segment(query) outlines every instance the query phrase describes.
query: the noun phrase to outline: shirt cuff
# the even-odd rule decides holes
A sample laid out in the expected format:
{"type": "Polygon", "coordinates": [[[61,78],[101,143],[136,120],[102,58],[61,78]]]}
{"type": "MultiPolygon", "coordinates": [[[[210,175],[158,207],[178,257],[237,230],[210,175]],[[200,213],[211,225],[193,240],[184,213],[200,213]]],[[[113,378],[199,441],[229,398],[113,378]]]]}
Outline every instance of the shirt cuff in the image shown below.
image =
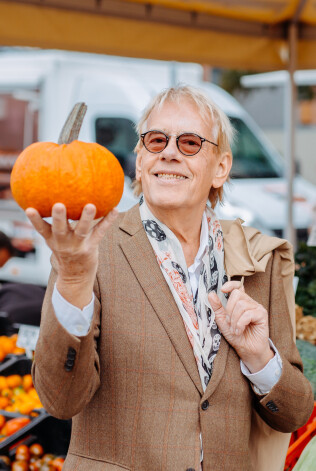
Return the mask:
{"type": "Polygon", "coordinates": [[[77,336],[84,336],[88,333],[91,323],[93,315],[94,309],[94,293],[93,293],[91,302],[81,310],[81,309],[71,304],[65,300],[58,290],[55,283],[53,292],[52,297],[52,302],[56,317],[62,326],[71,334],[77,336]]]}
{"type": "Polygon", "coordinates": [[[240,359],[241,372],[250,380],[253,385],[254,390],[257,394],[262,395],[268,394],[272,388],[278,381],[282,373],[282,360],[278,352],[270,338],[269,340],[270,346],[275,353],[274,357],[271,359],[263,369],[255,373],[251,373],[240,359]]]}

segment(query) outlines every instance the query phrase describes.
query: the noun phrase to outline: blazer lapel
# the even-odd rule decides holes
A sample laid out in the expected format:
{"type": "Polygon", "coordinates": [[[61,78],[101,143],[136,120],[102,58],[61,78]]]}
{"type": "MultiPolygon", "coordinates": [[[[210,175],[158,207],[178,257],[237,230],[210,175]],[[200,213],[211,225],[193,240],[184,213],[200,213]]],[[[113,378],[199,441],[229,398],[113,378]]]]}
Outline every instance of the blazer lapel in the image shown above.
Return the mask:
{"type": "Polygon", "coordinates": [[[202,396],[203,392],[201,382],[192,348],[188,339],[182,319],[176,304],[156,260],[155,255],[141,223],[138,206],[135,206],[132,210],[126,213],[120,225],[120,229],[132,236],[120,243],[122,250],[142,288],[165,329],[178,355],[191,379],[202,396]]]}
{"type": "Polygon", "coordinates": [[[216,389],[220,382],[225,371],[226,364],[229,350],[230,347],[224,336],[221,336],[220,345],[219,349],[214,361],[213,370],[211,378],[202,398],[202,402],[203,401],[211,396],[216,389]]]}

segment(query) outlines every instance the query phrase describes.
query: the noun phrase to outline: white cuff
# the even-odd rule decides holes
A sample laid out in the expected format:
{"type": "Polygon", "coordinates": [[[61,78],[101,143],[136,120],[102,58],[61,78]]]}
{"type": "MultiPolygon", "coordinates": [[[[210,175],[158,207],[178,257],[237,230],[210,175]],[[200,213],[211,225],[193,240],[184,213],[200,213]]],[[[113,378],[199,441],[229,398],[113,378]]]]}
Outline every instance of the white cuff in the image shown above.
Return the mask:
{"type": "Polygon", "coordinates": [[[278,352],[271,339],[269,339],[270,347],[274,350],[275,354],[274,356],[267,364],[263,369],[255,373],[251,374],[248,369],[240,359],[241,372],[250,380],[253,385],[254,389],[257,394],[264,395],[269,393],[272,388],[278,381],[282,373],[282,360],[278,352]]]}
{"type": "Polygon", "coordinates": [[[71,304],[66,300],[63,297],[59,292],[57,288],[55,283],[53,292],[52,297],[52,302],[56,316],[58,320],[67,331],[71,334],[77,336],[84,336],[88,333],[93,315],[94,309],[94,293],[93,293],[91,302],[81,310],[81,309],[71,304]]]}

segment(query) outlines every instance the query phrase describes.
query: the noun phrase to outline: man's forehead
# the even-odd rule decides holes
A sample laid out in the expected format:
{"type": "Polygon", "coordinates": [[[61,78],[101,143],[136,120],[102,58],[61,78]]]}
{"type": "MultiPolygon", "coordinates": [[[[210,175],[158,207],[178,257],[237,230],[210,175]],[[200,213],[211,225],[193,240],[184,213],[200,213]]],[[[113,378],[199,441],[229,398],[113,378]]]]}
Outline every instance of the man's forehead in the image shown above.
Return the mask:
{"type": "Polygon", "coordinates": [[[206,127],[210,130],[212,130],[213,125],[211,117],[203,110],[199,109],[197,105],[190,100],[187,99],[180,102],[167,101],[159,104],[153,109],[144,123],[142,131],[143,132],[154,129],[162,130],[167,133],[171,131],[179,133],[188,132],[200,133],[206,127]],[[170,108],[174,108],[177,112],[181,108],[180,112],[174,115],[170,108]]]}

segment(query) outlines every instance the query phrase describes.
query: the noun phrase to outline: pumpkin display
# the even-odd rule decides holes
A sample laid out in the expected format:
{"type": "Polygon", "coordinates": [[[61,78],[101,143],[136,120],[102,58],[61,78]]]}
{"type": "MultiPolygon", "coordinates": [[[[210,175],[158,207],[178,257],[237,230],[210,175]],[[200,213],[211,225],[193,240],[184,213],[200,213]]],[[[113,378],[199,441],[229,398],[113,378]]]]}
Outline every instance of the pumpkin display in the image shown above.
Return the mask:
{"type": "Polygon", "coordinates": [[[15,162],[11,175],[11,191],[16,202],[24,209],[31,207],[36,208],[42,217],[51,217],[52,206],[58,202],[66,205],[68,218],[75,220],[80,218],[83,208],[86,204],[91,203],[97,207],[95,218],[99,218],[109,213],[119,202],[122,196],[124,184],[124,172],[118,160],[109,150],[99,144],[82,142],[74,138],[78,136],[84,115],[74,108],[67,120],[62,131],[58,144],[50,142],[40,142],[34,143],[24,149],[15,162]]]}

